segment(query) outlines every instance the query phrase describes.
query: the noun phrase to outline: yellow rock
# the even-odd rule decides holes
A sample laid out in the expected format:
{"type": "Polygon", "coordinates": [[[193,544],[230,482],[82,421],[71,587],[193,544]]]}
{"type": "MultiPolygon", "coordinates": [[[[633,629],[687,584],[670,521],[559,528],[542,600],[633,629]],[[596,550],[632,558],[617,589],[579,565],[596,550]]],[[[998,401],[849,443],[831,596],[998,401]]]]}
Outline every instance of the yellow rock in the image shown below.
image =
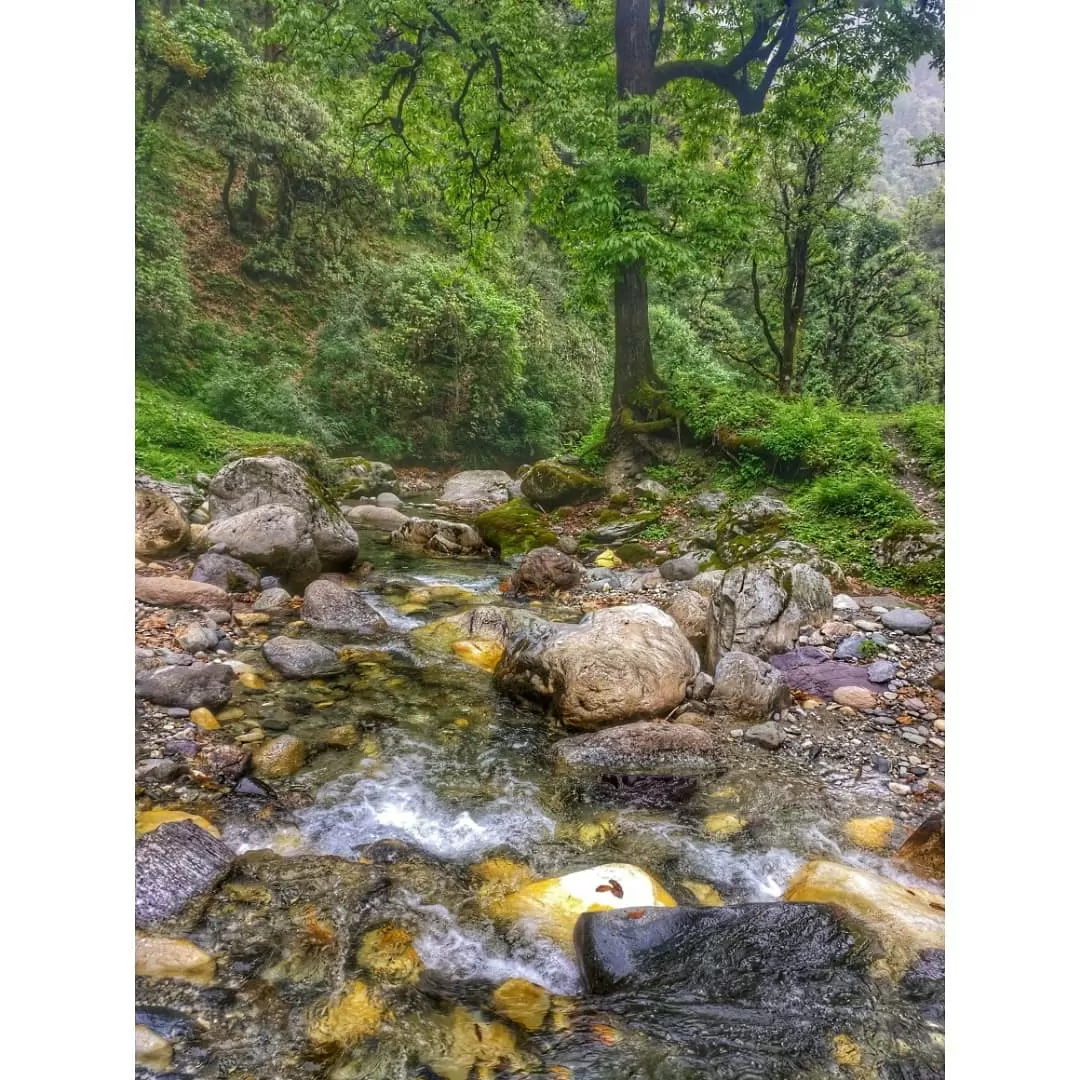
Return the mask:
{"type": "Polygon", "coordinates": [[[511,978],[498,987],[493,993],[492,1000],[494,1011],[530,1031],[538,1031],[542,1025],[551,1005],[551,998],[547,991],[540,986],[519,978],[511,978]]]}
{"type": "Polygon", "coordinates": [[[172,1047],[167,1041],[149,1028],[142,1025],[135,1025],[135,1063],[155,1072],[162,1072],[170,1068],[172,1061],[172,1047]]]}
{"type": "Polygon", "coordinates": [[[470,1080],[470,1076],[475,1076],[477,1080],[494,1080],[497,1070],[504,1066],[511,1075],[525,1075],[526,1062],[517,1049],[513,1032],[503,1024],[478,1021],[475,1016],[459,1005],[443,1022],[444,1032],[444,1047],[426,1062],[434,1072],[445,1080],[470,1080]]]}
{"type": "Polygon", "coordinates": [[[205,708],[200,707],[191,711],[190,716],[191,721],[201,730],[218,730],[221,726],[217,719],[211,711],[205,708]]]}
{"type": "Polygon", "coordinates": [[[293,775],[303,766],[307,753],[307,748],[303,741],[296,736],[286,733],[277,736],[254,751],[252,758],[252,771],[258,777],[268,779],[280,778],[293,775]]]}
{"type": "Polygon", "coordinates": [[[136,951],[135,974],[152,979],[177,979],[203,986],[213,984],[216,972],[216,962],[214,957],[190,941],[182,938],[173,938],[144,935],[136,935],[136,951]]]}
{"type": "Polygon", "coordinates": [[[161,825],[166,823],[189,820],[215,837],[220,839],[221,834],[218,829],[203,817],[190,813],[176,810],[160,809],[143,810],[136,814],[135,825],[136,835],[140,835],[153,831],[161,825]]]}
{"type": "Polygon", "coordinates": [[[833,1056],[836,1063],[842,1066],[858,1066],[862,1059],[861,1051],[858,1045],[847,1034],[837,1034],[833,1040],[833,1056]]]}
{"type": "Polygon", "coordinates": [[[565,946],[572,946],[573,932],[578,916],[587,911],[600,911],[633,907],[677,906],[676,902],[655,879],[641,869],[626,863],[612,863],[529,884],[492,905],[491,913],[500,918],[526,918],[536,922],[538,930],[565,946]]]}
{"type": "Polygon", "coordinates": [[[613,568],[622,565],[622,561],[615,554],[612,549],[607,549],[595,558],[594,565],[604,568],[613,568]]]}
{"type": "Polygon", "coordinates": [[[250,882],[228,882],[222,888],[223,893],[231,899],[244,903],[263,905],[270,903],[273,898],[272,893],[264,886],[250,882]]]}
{"type": "Polygon", "coordinates": [[[481,910],[488,914],[493,914],[496,904],[509,894],[536,880],[536,876],[526,865],[503,858],[491,858],[477,864],[471,868],[470,874],[479,881],[476,890],[476,898],[481,910]]]}
{"type": "Polygon", "coordinates": [[[610,819],[583,823],[579,828],[577,833],[579,841],[586,847],[594,847],[605,841],[616,832],[616,823],[610,819]]]}
{"type": "Polygon", "coordinates": [[[701,906],[710,907],[724,906],[725,902],[720,894],[711,886],[705,883],[684,880],[680,884],[692,894],[701,906]]]}
{"type": "Polygon", "coordinates": [[[348,748],[354,746],[358,741],[358,735],[355,727],[351,724],[343,724],[326,731],[326,742],[328,746],[339,748],[348,748]]]}
{"type": "Polygon", "coordinates": [[[379,751],[379,747],[377,741],[372,738],[368,738],[361,743],[361,751],[368,757],[375,757],[379,751]]]}
{"type": "Polygon", "coordinates": [[[505,650],[501,643],[493,641],[479,641],[463,640],[454,642],[451,647],[454,653],[462,660],[485,671],[490,672],[494,671],[505,650]]]}
{"type": "Polygon", "coordinates": [[[230,723],[246,720],[246,715],[243,709],[234,705],[223,710],[216,716],[219,723],[230,723]]]}
{"type": "Polygon", "coordinates": [[[732,802],[737,804],[741,801],[738,790],[733,786],[728,785],[723,787],[716,789],[708,793],[708,798],[732,802]]]}
{"type": "Polygon", "coordinates": [[[238,676],[238,680],[245,688],[253,690],[262,690],[266,688],[266,684],[263,678],[253,671],[243,671],[238,676]]]}
{"type": "Polygon", "coordinates": [[[390,925],[370,931],[364,935],[357,956],[357,963],[377,977],[395,981],[414,980],[422,965],[420,958],[412,943],[411,935],[402,927],[390,925]]]}
{"type": "Polygon", "coordinates": [[[733,836],[745,827],[746,821],[737,815],[729,812],[717,812],[706,817],[704,823],[706,831],[712,835],[722,837],[733,836]]]}
{"type": "Polygon", "coordinates": [[[943,949],[945,945],[945,906],[943,897],[925,890],[906,887],[879,875],[827,860],[814,860],[803,866],[791,880],[784,895],[784,900],[832,904],[874,933],[881,941],[886,953],[885,968],[895,975],[900,975],[918,952],[924,949],[943,949]]]}
{"type": "Polygon", "coordinates": [[[362,982],[357,981],[347,985],[343,992],[316,1015],[308,1029],[308,1038],[314,1049],[321,1052],[329,1052],[348,1048],[377,1032],[384,1020],[392,1019],[378,996],[362,982]]]}
{"type": "Polygon", "coordinates": [[[888,817],[852,818],[844,824],[843,831],[846,837],[855,845],[870,850],[881,850],[887,846],[895,824],[892,818],[888,817]]]}
{"type": "Polygon", "coordinates": [[[234,614],[234,619],[240,626],[245,628],[270,624],[270,616],[265,612],[242,612],[234,614]]]}
{"type": "Polygon", "coordinates": [[[420,603],[405,603],[399,606],[399,612],[404,615],[409,615],[427,611],[427,605],[420,603]]]}
{"type": "Polygon", "coordinates": [[[463,729],[469,727],[469,720],[465,717],[459,717],[454,720],[454,725],[458,728],[463,729]]]}

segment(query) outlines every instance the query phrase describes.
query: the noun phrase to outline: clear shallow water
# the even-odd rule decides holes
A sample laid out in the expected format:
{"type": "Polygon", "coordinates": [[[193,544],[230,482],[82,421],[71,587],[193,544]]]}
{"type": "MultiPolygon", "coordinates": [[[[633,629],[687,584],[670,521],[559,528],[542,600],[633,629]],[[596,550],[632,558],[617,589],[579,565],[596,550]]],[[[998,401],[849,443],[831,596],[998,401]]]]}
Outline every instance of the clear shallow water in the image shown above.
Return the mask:
{"type": "MultiPolygon", "coordinates": [[[[914,884],[888,861],[851,847],[839,829],[845,819],[882,812],[874,796],[830,789],[820,777],[785,766],[781,757],[761,754],[761,764],[704,780],[693,797],[669,810],[625,807],[567,782],[551,770],[549,747],[566,733],[555,723],[496,694],[489,675],[452,657],[415,649],[407,632],[454,607],[441,604],[404,616],[397,610],[402,590],[364,591],[390,626],[385,640],[363,643],[373,657],[348,676],[316,684],[272,683],[264,698],[269,702],[306,695],[314,704],[291,729],[307,737],[337,723],[356,723],[358,745],[316,753],[289,785],[309,793],[309,803],[292,812],[289,821],[228,821],[223,839],[239,852],[268,848],[289,856],[331,856],[364,860],[372,845],[394,841],[414,855],[387,870],[391,883],[366,917],[370,925],[393,925],[407,932],[427,977],[453,989],[441,1002],[424,1001],[396,1014],[394,1037],[352,1048],[326,1077],[457,1076],[423,1071],[424,1047],[457,1001],[485,1022],[477,1004],[508,979],[525,979],[555,995],[580,996],[582,985],[572,953],[526,927],[494,922],[476,904],[475,864],[495,856],[523,864],[536,876],[553,876],[609,862],[629,862],[647,871],[678,896],[683,882],[711,886],[729,903],[775,901],[806,858],[834,857],[914,884]],[[735,813],[748,824],[729,840],[708,835],[704,821],[716,811],[735,813]]],[[[759,1071],[761,1062],[713,1066],[711,1052],[691,1052],[685,1060],[663,1051],[664,1040],[625,1028],[610,1046],[591,1029],[610,1020],[591,1016],[586,1002],[560,1035],[546,1030],[527,1041],[533,1065],[497,1075],[566,1076],[544,1071],[557,1065],[578,1078],[628,1076],[651,1080],[714,1075],[721,1078],[836,1075],[831,1065],[787,1063],[788,1072],[759,1071]]],[[[385,578],[400,574],[419,587],[452,585],[496,602],[501,568],[489,563],[413,559],[369,539],[363,557],[385,578]]],[[[904,1018],[908,1042],[926,1036],[920,1024],[904,1018]]],[[[479,1066],[461,1077],[490,1075],[479,1066]]]]}

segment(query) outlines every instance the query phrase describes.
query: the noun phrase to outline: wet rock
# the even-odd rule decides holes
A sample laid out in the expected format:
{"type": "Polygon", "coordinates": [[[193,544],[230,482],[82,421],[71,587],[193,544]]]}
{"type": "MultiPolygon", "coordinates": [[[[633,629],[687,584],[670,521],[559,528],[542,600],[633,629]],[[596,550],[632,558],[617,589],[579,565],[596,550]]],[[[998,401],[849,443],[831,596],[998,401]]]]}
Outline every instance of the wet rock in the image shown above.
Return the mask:
{"type": "Polygon", "coordinates": [[[137,1006],[135,1012],[135,1024],[144,1026],[166,1039],[181,1038],[189,1038],[195,1034],[196,1026],[193,1020],[178,1010],[166,1007],[137,1006]]]}
{"type": "Polygon", "coordinates": [[[721,742],[714,734],[692,724],[651,721],[640,721],[559,740],[552,748],[556,762],[574,772],[686,776],[715,773],[723,767],[721,742]]]}
{"type": "Polygon", "coordinates": [[[537,1031],[543,1026],[544,1020],[551,1006],[551,996],[544,988],[520,978],[511,978],[499,986],[492,994],[492,1006],[494,1011],[529,1031],[537,1031]]]}
{"type": "Polygon", "coordinates": [[[575,924],[583,912],[614,909],[661,906],[676,907],[675,901],[653,877],[637,867],[623,863],[613,863],[531,883],[492,904],[488,913],[499,919],[526,919],[540,932],[567,946],[572,944],[575,924]]]}
{"type": "Polygon", "coordinates": [[[153,980],[174,979],[205,987],[213,983],[216,973],[216,962],[214,957],[192,942],[183,938],[173,938],[138,934],[136,938],[135,951],[135,975],[153,980]]]}
{"type": "Polygon", "coordinates": [[[234,673],[226,664],[207,663],[203,664],[193,664],[189,667],[169,667],[152,674],[138,676],[135,683],[136,696],[144,698],[157,705],[182,707],[189,710],[202,707],[213,710],[225,705],[229,700],[234,673]]]}
{"type": "Polygon", "coordinates": [[[495,673],[495,685],[506,692],[545,703],[567,724],[589,728],[666,714],[684,699],[686,686],[700,670],[699,657],[671,617],[651,605],[636,604],[600,610],[583,618],[578,625],[538,623],[513,637],[495,673]]]}
{"type": "Polygon", "coordinates": [[[866,677],[866,669],[859,666],[832,660],[821,649],[814,647],[799,647],[793,650],[770,658],[770,663],[782,672],[785,681],[790,688],[804,691],[829,700],[837,688],[845,686],[861,686],[869,691],[873,688],[866,677]]]}
{"type": "Polygon", "coordinates": [[[939,1025],[945,1025],[945,951],[941,949],[922,950],[902,978],[899,985],[901,995],[907,1000],[918,1004],[923,1018],[939,1025]]]}
{"type": "Polygon", "coordinates": [[[888,629],[901,631],[910,635],[919,635],[927,633],[933,627],[933,620],[923,612],[906,608],[895,608],[882,614],[881,619],[882,624],[888,629]]]}
{"type": "Polygon", "coordinates": [[[437,620],[422,629],[420,633],[429,637],[437,637],[445,634],[449,640],[473,640],[494,642],[505,646],[512,635],[541,624],[546,625],[546,620],[531,612],[518,608],[484,605],[437,620]]]}
{"type": "Polygon", "coordinates": [[[452,650],[456,656],[464,662],[488,672],[493,672],[504,652],[504,647],[498,641],[474,641],[463,640],[452,643],[452,650]]]}
{"type": "Polygon", "coordinates": [[[304,765],[307,749],[303,741],[294,735],[282,734],[257,748],[252,754],[252,767],[256,776],[263,779],[274,779],[293,775],[304,765]]]}
{"type": "Polygon", "coordinates": [[[228,873],[233,861],[233,854],[222,842],[188,820],[164,825],[136,841],[135,870],[135,902],[136,924],[141,929],[153,928],[163,922],[176,918],[197,901],[205,898],[228,873]]]}
{"type": "Polygon", "coordinates": [[[581,579],[584,569],[578,561],[553,547],[539,547],[527,553],[511,580],[511,589],[516,592],[541,595],[548,592],[573,588],[581,579]]]}
{"type": "Polygon", "coordinates": [[[897,673],[898,667],[896,663],[891,661],[879,660],[869,665],[866,672],[866,677],[871,683],[878,684],[883,684],[887,683],[893,679],[897,673]]]}
{"type": "Polygon", "coordinates": [[[135,771],[135,783],[145,783],[149,782],[166,783],[176,778],[181,773],[181,766],[177,762],[167,758],[147,758],[137,763],[135,771]]]}
{"type": "Polygon", "coordinates": [[[884,947],[890,964],[898,976],[908,965],[912,957],[923,949],[944,949],[945,907],[944,898],[920,889],[909,888],[873,873],[826,860],[814,860],[804,865],[790,881],[784,895],[785,900],[834,905],[853,921],[875,934],[884,947]]]}
{"type": "Polygon", "coordinates": [[[888,817],[850,818],[843,826],[843,832],[846,838],[854,844],[867,850],[878,851],[887,847],[895,826],[893,819],[888,817]]]}
{"type": "Polygon", "coordinates": [[[461,514],[478,514],[507,502],[510,496],[508,490],[514,479],[501,470],[469,470],[455,474],[449,478],[436,501],[437,505],[452,509],[461,514]]]}
{"type": "Polygon", "coordinates": [[[209,527],[207,536],[212,545],[221,545],[224,552],[278,578],[290,589],[300,592],[321,573],[321,562],[315,544],[309,519],[299,510],[291,506],[264,505],[213,522],[209,527]]]}
{"type": "Polygon", "coordinates": [[[335,652],[313,641],[279,636],[264,643],[262,651],[268,663],[277,671],[287,678],[304,679],[339,673],[344,670],[344,665],[339,661],[335,652]]]}
{"type": "Polygon", "coordinates": [[[860,686],[844,685],[833,691],[832,697],[837,704],[844,705],[864,711],[868,711],[876,708],[877,700],[875,695],[872,691],[860,686]]]}
{"type": "Polygon", "coordinates": [[[187,651],[192,653],[213,651],[217,647],[219,636],[217,629],[195,623],[184,624],[177,632],[176,637],[177,644],[187,651]]]}
{"type": "Polygon", "coordinates": [[[932,880],[945,881],[945,836],[944,815],[935,814],[928,817],[907,837],[894,857],[896,861],[915,874],[932,880]]]}
{"type": "Polygon", "coordinates": [[[163,1072],[171,1067],[172,1061],[172,1048],[169,1042],[146,1026],[135,1024],[135,1063],[153,1072],[163,1072]]]}
{"type": "Polygon", "coordinates": [[[441,556],[465,556],[482,554],[486,550],[481,536],[473,526],[463,523],[439,520],[428,520],[417,518],[409,518],[400,527],[390,534],[391,543],[396,547],[441,556]]]}
{"type": "Polygon", "coordinates": [[[215,608],[229,607],[230,602],[228,594],[217,586],[184,578],[164,576],[151,577],[145,576],[135,576],[135,596],[137,601],[158,606],[173,606],[215,608]]]}
{"type": "Polygon", "coordinates": [[[192,760],[190,767],[192,774],[215,784],[228,785],[234,784],[244,772],[250,760],[250,752],[241,746],[225,743],[217,743],[202,747],[192,760]]]}
{"type": "Polygon", "coordinates": [[[377,1033],[389,1015],[378,992],[370,989],[363,982],[355,981],[346,985],[343,991],[334,996],[315,1017],[308,1028],[308,1037],[313,1050],[320,1055],[342,1051],[377,1033]]]}
{"type": "Polygon", "coordinates": [[[136,815],[135,822],[135,831],[137,836],[151,832],[165,824],[181,821],[189,821],[208,832],[212,836],[220,839],[220,831],[204,817],[184,811],[157,808],[139,811],[136,815]]]}
{"type": "Polygon", "coordinates": [[[787,740],[787,736],[778,722],[772,721],[768,721],[750,727],[745,730],[743,738],[747,741],[769,750],[779,750],[787,740]]]}
{"type": "Polygon", "coordinates": [[[824,576],[808,566],[797,564],[783,572],[755,566],[741,567],[726,571],[712,593],[707,649],[707,663],[714,666],[724,652],[736,650],[764,656],[789,650],[796,643],[801,626],[823,624],[831,611],[831,587],[824,576]]]}
{"type": "Polygon", "coordinates": [[[277,587],[272,587],[263,591],[252,606],[252,611],[256,613],[266,613],[279,610],[288,605],[292,598],[290,593],[285,589],[277,587]]]}
{"type": "Polygon", "coordinates": [[[588,793],[589,801],[599,805],[610,804],[620,808],[640,810],[671,810],[683,805],[696,795],[699,789],[699,781],[696,777],[682,776],[607,774],[602,776],[591,785],[588,793]]]}
{"type": "Polygon", "coordinates": [[[345,513],[346,519],[353,525],[359,528],[366,528],[389,533],[399,528],[409,520],[407,515],[403,513],[395,506],[363,504],[349,508],[345,513]]]}
{"type": "Polygon", "coordinates": [[[521,493],[525,499],[545,510],[549,510],[566,505],[575,505],[600,497],[605,489],[602,481],[576,467],[552,459],[535,462],[521,478],[521,493]]]}
{"type": "Polygon", "coordinates": [[[704,820],[703,825],[705,830],[709,835],[719,837],[723,839],[736,835],[746,827],[747,823],[745,819],[729,811],[719,811],[708,815],[704,820]]]}
{"type": "Polygon", "coordinates": [[[749,721],[761,720],[790,703],[788,688],[779,672],[764,661],[747,653],[732,651],[721,656],[713,672],[714,686],[709,700],[719,705],[731,718],[749,721]]]}
{"type": "Polygon", "coordinates": [[[347,589],[331,581],[317,580],[309,585],[305,591],[301,614],[304,620],[316,628],[331,631],[345,631],[355,634],[372,634],[386,629],[386,621],[354,590],[347,589]]]}
{"type": "Polygon", "coordinates": [[[190,534],[189,523],[180,507],[165,494],[144,488],[135,488],[135,552],[137,557],[149,560],[164,558],[177,554],[187,546],[190,534]]]}
{"type": "Polygon", "coordinates": [[[300,466],[284,458],[272,456],[243,458],[227,465],[214,476],[209,489],[209,502],[212,523],[210,533],[212,538],[219,523],[254,509],[271,506],[290,507],[304,515],[322,570],[348,570],[355,562],[358,549],[356,534],[322,485],[300,466]]]}
{"type": "Polygon", "coordinates": [[[245,563],[228,555],[210,552],[200,556],[191,572],[191,580],[210,583],[228,592],[237,592],[242,593],[254,591],[259,588],[259,575],[257,571],[245,563]]]}

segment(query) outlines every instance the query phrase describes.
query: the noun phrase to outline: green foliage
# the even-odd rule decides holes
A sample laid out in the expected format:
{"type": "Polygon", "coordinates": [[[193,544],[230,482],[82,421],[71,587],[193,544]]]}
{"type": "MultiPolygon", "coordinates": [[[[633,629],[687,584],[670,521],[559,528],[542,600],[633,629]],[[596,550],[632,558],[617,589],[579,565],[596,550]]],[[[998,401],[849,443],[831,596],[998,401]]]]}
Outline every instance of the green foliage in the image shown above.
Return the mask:
{"type": "Polygon", "coordinates": [[[944,407],[926,403],[911,407],[903,413],[899,424],[923,471],[929,480],[943,489],[945,481],[945,422],[944,407]]]}
{"type": "Polygon", "coordinates": [[[860,643],[858,650],[858,655],[860,659],[867,660],[872,660],[878,656],[883,651],[883,647],[871,639],[867,638],[860,643]]]}
{"type": "Polygon", "coordinates": [[[322,462],[320,451],[310,441],[300,438],[242,430],[213,419],[184,399],[142,379],[137,379],[136,384],[135,462],[137,466],[156,477],[168,479],[191,479],[200,471],[213,474],[230,459],[247,455],[277,453],[317,469],[322,462]]]}
{"type": "Polygon", "coordinates": [[[886,529],[900,521],[916,517],[915,507],[908,495],[879,474],[867,471],[860,471],[842,475],[821,477],[810,486],[800,504],[803,509],[822,517],[839,517],[856,519],[879,530],[886,529]]]}

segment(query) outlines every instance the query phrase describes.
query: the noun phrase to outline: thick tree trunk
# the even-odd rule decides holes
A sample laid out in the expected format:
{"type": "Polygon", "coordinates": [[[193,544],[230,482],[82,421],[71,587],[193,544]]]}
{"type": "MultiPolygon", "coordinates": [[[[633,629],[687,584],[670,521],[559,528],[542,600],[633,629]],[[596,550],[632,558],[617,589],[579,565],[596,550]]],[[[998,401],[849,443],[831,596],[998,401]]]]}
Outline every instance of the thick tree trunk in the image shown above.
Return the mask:
{"type": "MultiPolygon", "coordinates": [[[[643,391],[657,383],[651,350],[648,309],[647,269],[643,259],[637,258],[618,267],[614,288],[615,328],[615,373],[611,415],[617,420],[629,409],[633,419],[647,419],[643,391]]],[[[650,38],[650,0],[616,0],[615,25],[616,79],[619,98],[644,98],[652,93],[653,44],[650,38]]],[[[647,103],[640,100],[633,104],[620,107],[618,140],[620,147],[644,158],[650,151],[650,110],[647,103]]],[[[646,185],[631,174],[621,181],[622,194],[641,211],[648,208],[646,185]]]]}

